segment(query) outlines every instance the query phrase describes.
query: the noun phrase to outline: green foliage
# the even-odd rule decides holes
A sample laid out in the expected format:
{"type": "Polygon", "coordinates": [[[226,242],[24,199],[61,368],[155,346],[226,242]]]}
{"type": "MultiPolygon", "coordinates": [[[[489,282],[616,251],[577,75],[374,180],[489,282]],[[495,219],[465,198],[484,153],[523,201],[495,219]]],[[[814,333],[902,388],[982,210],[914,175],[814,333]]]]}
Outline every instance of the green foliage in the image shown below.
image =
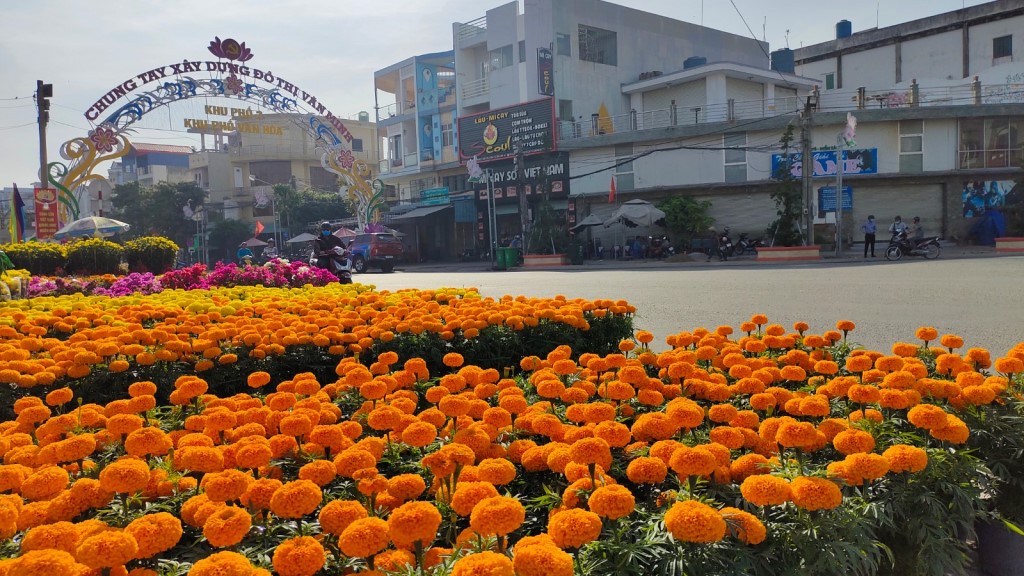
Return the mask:
{"type": "Polygon", "coordinates": [[[124,255],[124,249],[118,244],[99,238],[88,239],[75,241],[67,245],[67,260],[65,268],[69,273],[81,275],[115,274],[119,272],[124,255]]]}
{"type": "Polygon", "coordinates": [[[6,254],[16,268],[28,270],[34,275],[56,275],[58,271],[63,268],[66,260],[66,251],[64,245],[38,242],[30,242],[6,244],[0,247],[6,254]]]}
{"type": "Polygon", "coordinates": [[[252,237],[252,228],[250,224],[236,220],[221,220],[213,224],[208,235],[209,251],[211,261],[221,259],[227,261],[234,261],[236,252],[241,243],[252,237]]]}
{"type": "Polygon", "coordinates": [[[667,229],[672,233],[674,239],[677,244],[689,244],[695,237],[704,236],[714,220],[708,213],[712,205],[709,201],[700,201],[688,196],[673,196],[658,203],[657,207],[666,213],[665,220],[667,229]]]}
{"type": "Polygon", "coordinates": [[[277,184],[273,186],[274,204],[274,208],[279,216],[280,220],[284,227],[290,234],[294,234],[292,227],[292,216],[300,202],[301,197],[298,191],[290,185],[284,184],[277,184]]]}
{"type": "Polygon", "coordinates": [[[550,202],[548,195],[545,193],[537,207],[525,247],[527,252],[531,254],[563,254],[567,252],[570,240],[567,224],[564,219],[559,217],[556,211],[550,202]]]}
{"type": "Polygon", "coordinates": [[[773,176],[777,182],[770,194],[776,205],[778,218],[770,224],[767,230],[768,236],[774,238],[774,245],[789,246],[796,246],[803,244],[803,236],[799,230],[799,224],[803,211],[803,197],[800,180],[793,177],[791,170],[793,160],[792,153],[792,145],[794,138],[794,124],[789,124],[780,140],[782,152],[777,171],[773,176]]]}
{"type": "Polygon", "coordinates": [[[173,268],[179,248],[174,242],[162,237],[145,237],[125,242],[124,247],[125,256],[130,270],[147,271],[158,274],[173,268]]]}
{"type": "Polygon", "coordinates": [[[191,202],[192,209],[197,209],[204,203],[205,191],[195,183],[191,181],[173,184],[162,182],[153,187],[145,187],[136,182],[115,186],[112,202],[116,218],[131,224],[131,229],[126,235],[131,238],[146,236],[163,236],[181,245],[195,233],[195,223],[184,217],[183,210],[191,202]]]}
{"type": "Polygon", "coordinates": [[[309,189],[297,192],[297,198],[288,213],[288,218],[297,225],[306,225],[312,223],[318,224],[326,220],[337,220],[353,216],[342,196],[336,192],[328,192],[309,189]]]}

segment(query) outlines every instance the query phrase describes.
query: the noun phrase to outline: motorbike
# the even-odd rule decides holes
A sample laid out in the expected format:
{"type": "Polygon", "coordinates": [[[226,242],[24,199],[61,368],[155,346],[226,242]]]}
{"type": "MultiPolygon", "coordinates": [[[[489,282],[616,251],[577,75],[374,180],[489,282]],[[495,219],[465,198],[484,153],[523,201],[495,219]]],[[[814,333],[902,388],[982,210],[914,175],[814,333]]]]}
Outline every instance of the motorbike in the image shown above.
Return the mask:
{"type": "Polygon", "coordinates": [[[915,241],[908,238],[906,232],[900,232],[893,235],[885,252],[886,259],[892,261],[898,261],[904,256],[921,256],[927,259],[934,259],[938,257],[940,253],[939,237],[928,237],[915,241]]]}
{"type": "Polygon", "coordinates": [[[734,254],[734,246],[729,235],[730,230],[727,226],[719,236],[718,234],[718,242],[717,251],[720,260],[724,261],[734,254]]]}
{"type": "Polygon", "coordinates": [[[319,258],[329,258],[329,265],[328,270],[338,277],[340,283],[345,284],[352,284],[352,261],[351,254],[347,249],[337,246],[327,252],[321,253],[313,252],[310,259],[310,263],[315,266],[319,264],[319,258]]]}
{"type": "Polygon", "coordinates": [[[750,239],[748,233],[741,233],[734,248],[735,255],[740,256],[747,252],[756,254],[758,248],[765,247],[768,245],[763,238],[754,239],[750,239]]]}
{"type": "Polygon", "coordinates": [[[660,236],[649,236],[649,253],[650,257],[660,259],[671,256],[675,254],[674,248],[669,241],[667,236],[662,235],[660,236]]]}
{"type": "Polygon", "coordinates": [[[459,254],[459,260],[463,262],[470,262],[474,261],[478,259],[475,250],[471,248],[467,248],[459,254]]]}

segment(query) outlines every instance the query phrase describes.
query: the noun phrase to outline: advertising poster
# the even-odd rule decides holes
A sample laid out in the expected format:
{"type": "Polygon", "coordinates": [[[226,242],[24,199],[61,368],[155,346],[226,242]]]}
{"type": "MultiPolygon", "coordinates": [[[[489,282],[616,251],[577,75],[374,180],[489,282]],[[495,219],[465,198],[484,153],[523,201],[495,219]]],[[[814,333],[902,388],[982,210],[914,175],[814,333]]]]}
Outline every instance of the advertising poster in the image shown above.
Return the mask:
{"type": "MultiPolygon", "coordinates": [[[[844,167],[843,174],[848,175],[874,174],[878,171],[877,148],[855,149],[844,150],[844,167]]],[[[823,150],[812,152],[813,170],[813,177],[835,176],[837,172],[836,150],[823,150]]],[[[802,178],[802,153],[794,153],[789,155],[791,160],[790,171],[794,178],[802,178]]],[[[782,159],[782,154],[772,154],[772,172],[773,178],[778,172],[780,163],[782,159]]]]}
{"type": "Polygon", "coordinates": [[[34,188],[35,214],[35,220],[36,238],[42,240],[52,238],[59,228],[57,193],[56,189],[48,188],[34,188]]]}
{"type": "Polygon", "coordinates": [[[963,183],[962,196],[962,216],[966,218],[982,216],[989,209],[998,210],[1007,205],[1020,204],[1022,193],[1016,188],[1016,183],[1011,180],[1006,181],[969,181],[963,183]]]}
{"type": "Polygon", "coordinates": [[[458,118],[458,144],[460,161],[465,162],[475,157],[479,163],[514,157],[517,144],[525,156],[554,150],[555,145],[554,120],[554,102],[552,98],[544,99],[458,118]]]}
{"type": "Polygon", "coordinates": [[[546,48],[538,48],[538,93],[544,96],[554,96],[555,93],[553,81],[553,72],[554,60],[552,51],[546,48]]]}

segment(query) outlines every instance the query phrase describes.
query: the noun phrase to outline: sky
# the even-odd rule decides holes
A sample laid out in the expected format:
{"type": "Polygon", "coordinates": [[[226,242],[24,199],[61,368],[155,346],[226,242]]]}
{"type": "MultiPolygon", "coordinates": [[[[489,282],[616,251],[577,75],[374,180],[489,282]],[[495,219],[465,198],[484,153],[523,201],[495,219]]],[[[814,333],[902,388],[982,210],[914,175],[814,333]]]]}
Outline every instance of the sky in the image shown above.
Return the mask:
{"type": "MultiPolygon", "coordinates": [[[[382,3],[351,0],[244,0],[227,4],[216,0],[103,0],[95,3],[76,0],[4,1],[2,8],[4,30],[0,37],[0,188],[15,182],[24,187],[38,180],[39,148],[33,95],[38,78],[54,86],[47,138],[49,161],[58,160],[61,143],[85,135],[91,126],[82,114],[99,98],[120,83],[143,72],[185,60],[214,60],[206,48],[214,36],[242,41],[255,54],[250,66],[270,71],[313,95],[342,119],[366,110],[374,118],[373,72],[414,55],[452,49],[452,22],[466,22],[483,16],[487,10],[505,3],[501,0],[391,0],[382,3]]],[[[854,32],[890,25],[983,3],[977,0],[897,0],[849,2],[825,2],[817,0],[615,0],[619,4],[749,37],[745,21],[758,39],[767,39],[771,50],[787,46],[795,48],[834,39],[836,21],[851,20],[854,32]]],[[[181,102],[145,116],[130,139],[135,142],[198,145],[198,136],[185,133],[182,118],[204,117],[201,102],[181,102]]]]}

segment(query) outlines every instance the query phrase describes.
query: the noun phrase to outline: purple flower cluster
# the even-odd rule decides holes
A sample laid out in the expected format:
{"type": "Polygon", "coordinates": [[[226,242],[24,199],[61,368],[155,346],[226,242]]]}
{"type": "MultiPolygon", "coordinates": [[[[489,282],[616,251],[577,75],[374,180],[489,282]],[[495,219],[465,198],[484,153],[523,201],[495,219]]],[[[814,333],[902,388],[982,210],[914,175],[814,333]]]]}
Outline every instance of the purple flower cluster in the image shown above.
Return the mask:
{"type": "Polygon", "coordinates": [[[132,273],[117,280],[108,288],[97,288],[93,293],[97,295],[103,295],[112,297],[125,296],[133,294],[152,294],[163,290],[161,282],[151,273],[132,273]]]}
{"type": "Polygon", "coordinates": [[[28,297],[49,296],[58,296],[76,294],[92,295],[98,289],[104,289],[110,287],[106,283],[94,279],[90,280],[56,277],[52,279],[34,276],[29,279],[28,297]]]}

